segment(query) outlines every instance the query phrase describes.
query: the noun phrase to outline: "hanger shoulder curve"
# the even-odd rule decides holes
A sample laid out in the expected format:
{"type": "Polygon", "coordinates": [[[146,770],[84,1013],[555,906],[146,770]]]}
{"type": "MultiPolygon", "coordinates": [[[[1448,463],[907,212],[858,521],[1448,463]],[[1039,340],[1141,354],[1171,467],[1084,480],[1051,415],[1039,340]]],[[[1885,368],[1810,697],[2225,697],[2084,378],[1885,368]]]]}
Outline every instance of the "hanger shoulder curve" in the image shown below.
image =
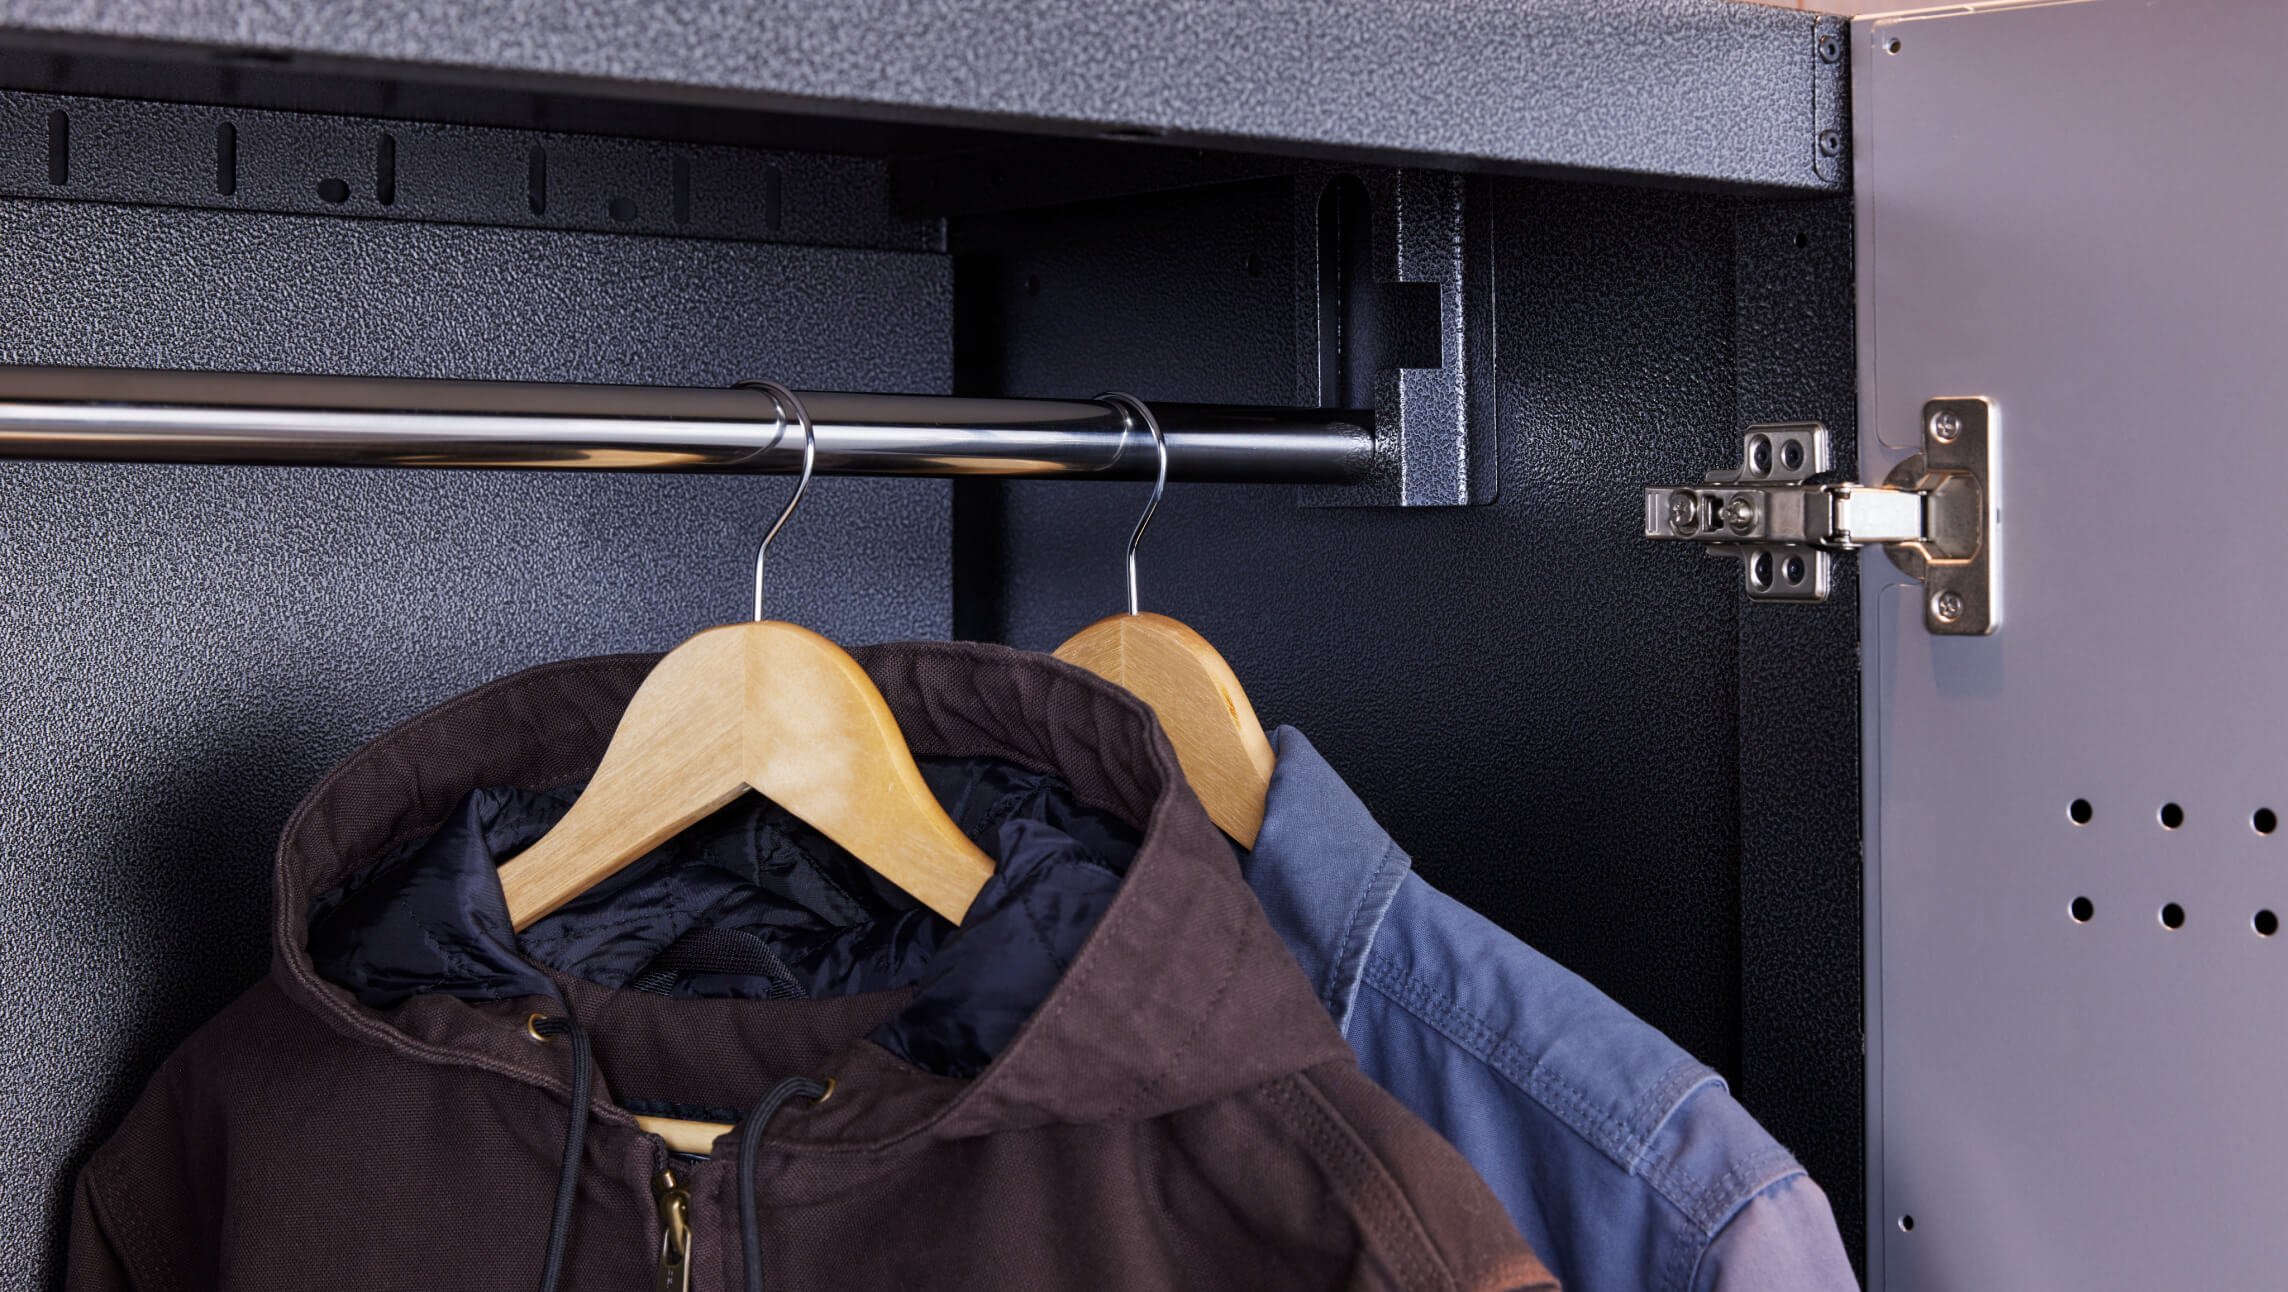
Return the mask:
{"type": "Polygon", "coordinates": [[[1081,630],[1055,651],[1055,657],[1112,681],[1148,703],[1178,756],[1185,776],[1216,825],[1242,845],[1252,848],[1261,829],[1265,798],[1277,758],[1267,736],[1232,668],[1206,639],[1182,622],[1157,613],[1113,615],[1081,630]]]}
{"type": "Polygon", "coordinates": [[[663,657],[632,698],[588,786],[556,825],[498,872],[514,928],[521,931],[744,792],[742,710],[722,702],[722,679],[744,673],[744,651],[733,627],[699,633],[663,657]]]}
{"type": "Polygon", "coordinates": [[[993,862],[952,823],[926,786],[885,701],[853,657],[823,637],[793,624],[768,621],[713,628],[691,638],[663,658],[632,699],[589,786],[558,824],[499,872],[512,923],[520,931],[752,788],[825,834],[929,907],[958,922],[993,871],[993,862]]]}
{"type": "Polygon", "coordinates": [[[958,924],[994,869],[994,862],[954,823],[927,787],[885,699],[853,657],[823,636],[789,623],[768,621],[739,626],[749,638],[745,772],[750,785],[823,833],[925,905],[958,924]]]}

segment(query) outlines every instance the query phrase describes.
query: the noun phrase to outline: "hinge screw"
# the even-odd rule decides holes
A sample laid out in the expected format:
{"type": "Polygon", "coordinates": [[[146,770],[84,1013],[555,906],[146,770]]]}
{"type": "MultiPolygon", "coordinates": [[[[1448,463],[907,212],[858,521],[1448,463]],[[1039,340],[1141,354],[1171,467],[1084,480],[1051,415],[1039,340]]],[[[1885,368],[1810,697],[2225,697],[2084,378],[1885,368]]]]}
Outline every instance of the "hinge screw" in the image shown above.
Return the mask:
{"type": "Polygon", "coordinates": [[[1942,622],[1951,623],[1961,618],[1965,608],[1964,600],[1958,592],[1951,590],[1942,590],[1931,597],[1931,608],[1935,617],[1942,622]]]}
{"type": "Polygon", "coordinates": [[[1942,409],[1932,414],[1929,427],[1932,437],[1942,443],[1953,443],[1959,436],[1962,429],[1962,422],[1960,416],[1952,410],[1942,409]]]}
{"type": "Polygon", "coordinates": [[[1747,498],[1735,496],[1724,508],[1723,515],[1726,522],[1731,528],[1740,533],[1745,534],[1753,527],[1756,519],[1756,509],[1754,503],[1747,498]]]}
{"type": "Polygon", "coordinates": [[[1826,156],[1837,156],[1842,152],[1843,141],[1840,132],[1834,129],[1825,129],[1818,132],[1817,143],[1819,152],[1826,156]]]}
{"type": "Polygon", "coordinates": [[[1673,529],[1687,535],[1697,529],[1700,510],[1698,496],[1688,491],[1679,491],[1672,494],[1669,506],[1670,522],[1673,529]]]}
{"type": "Polygon", "coordinates": [[[1823,62],[1832,63],[1839,61],[1842,53],[1841,41],[1833,33],[1824,33],[1818,37],[1817,44],[1818,55],[1823,62]]]}

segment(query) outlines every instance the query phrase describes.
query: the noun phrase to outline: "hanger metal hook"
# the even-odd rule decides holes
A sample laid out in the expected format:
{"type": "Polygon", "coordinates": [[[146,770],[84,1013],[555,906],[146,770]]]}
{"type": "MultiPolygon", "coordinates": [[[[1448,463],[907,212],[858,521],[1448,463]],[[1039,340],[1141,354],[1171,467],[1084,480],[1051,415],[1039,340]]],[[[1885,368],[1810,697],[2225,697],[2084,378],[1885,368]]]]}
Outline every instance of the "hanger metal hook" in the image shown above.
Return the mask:
{"type": "Polygon", "coordinates": [[[1163,496],[1168,470],[1168,453],[1165,436],[1147,405],[1137,397],[1123,392],[1107,392],[1097,396],[1097,401],[1114,405],[1142,422],[1151,434],[1157,454],[1157,471],[1151,495],[1128,541],[1126,552],[1126,571],[1128,611],[1131,615],[1140,613],[1137,555],[1138,546],[1163,496]]]}
{"type": "Polygon", "coordinates": [[[802,501],[813,476],[815,463],[815,429],[812,419],[800,398],[790,389],[776,382],[756,380],[736,383],[738,387],[756,389],[768,394],[776,404],[779,429],[784,430],[790,410],[803,431],[803,453],[801,474],[795,491],[761,541],[755,560],[753,584],[753,618],[757,623],[764,620],[764,575],[769,548],[802,501]]]}

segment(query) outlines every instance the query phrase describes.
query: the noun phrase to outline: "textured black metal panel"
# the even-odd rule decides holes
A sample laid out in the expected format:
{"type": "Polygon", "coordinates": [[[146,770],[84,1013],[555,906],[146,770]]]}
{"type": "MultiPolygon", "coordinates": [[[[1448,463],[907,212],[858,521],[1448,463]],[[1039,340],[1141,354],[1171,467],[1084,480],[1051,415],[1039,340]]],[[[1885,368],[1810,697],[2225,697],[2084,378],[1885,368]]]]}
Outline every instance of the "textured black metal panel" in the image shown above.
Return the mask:
{"type": "MultiPolygon", "coordinates": [[[[1864,1275],[1864,1101],[1858,560],[1886,561],[1878,552],[1836,560],[1834,592],[1826,605],[1744,605],[1739,614],[1739,744],[1741,854],[1742,1048],[1739,1096],[1802,1160],[1827,1190],[1855,1261],[1864,1275]]],[[[1744,207],[1737,221],[1739,422],[1818,420],[1828,424],[1840,479],[1857,479],[1856,370],[1852,221],[1848,199],[1744,207]]],[[[1726,561],[1722,579],[1737,584],[1737,562],[1726,561]]]]}
{"type": "Polygon", "coordinates": [[[765,111],[750,107],[638,99],[426,78],[416,68],[386,67],[352,69],[334,61],[301,60],[266,50],[209,50],[187,59],[179,48],[164,58],[137,42],[101,42],[21,36],[0,43],[0,85],[12,89],[307,113],[372,117],[836,154],[878,156],[989,147],[1013,138],[1000,133],[933,125],[765,111]]]}
{"type": "MultiPolygon", "coordinates": [[[[0,914],[0,1171],[0,1286],[38,1287],[59,1277],[53,1228],[75,1163],[114,1123],[159,1058],[266,966],[269,858],[287,811],[330,765],[399,719],[475,683],[545,659],[665,646],[691,631],[746,614],[752,546],[791,482],[692,477],[94,466],[0,465],[0,830],[7,887],[0,914]]],[[[0,360],[403,375],[710,384],[763,375],[810,387],[942,391],[950,385],[950,272],[944,256],[0,200],[0,360]]],[[[940,482],[823,480],[774,550],[770,609],[849,641],[944,635],[949,624],[947,488],[940,482]]]]}
{"type": "MultiPolygon", "coordinates": [[[[1142,552],[1143,605],[1193,623],[1228,656],[1267,721],[1298,724],[1353,782],[1431,880],[1585,974],[1701,1056],[1736,1074],[1740,1059],[1736,581],[1721,568],[1639,538],[1644,482],[1691,477],[1735,447],[1733,208],[1717,197],[1527,181],[1491,184],[1499,242],[1501,491],[1493,506],[1413,510],[1298,508],[1292,489],[1172,486],[1142,552]]],[[[998,345],[964,352],[963,385],[1022,394],[1122,383],[1147,399],[1277,399],[1294,378],[1279,186],[1251,185],[953,224],[965,277],[1000,283],[998,345]],[[1222,220],[1204,228],[1180,218],[1187,203],[1222,202],[1222,220]],[[1084,312],[1092,295],[1122,300],[1124,310],[1084,312]]],[[[1120,552],[1143,488],[963,483],[964,491],[993,490],[1001,542],[964,545],[963,561],[995,561],[1004,574],[992,614],[962,606],[961,625],[1041,649],[1121,606],[1120,552]]],[[[985,326],[964,296],[962,329],[985,326]]]]}
{"type": "Polygon", "coordinates": [[[19,92],[0,92],[0,195],[346,216],[915,250],[937,250],[942,236],[939,221],[890,213],[888,163],[874,159],[701,145],[674,146],[593,136],[19,92]]]}
{"type": "Polygon", "coordinates": [[[1188,401],[1285,405],[1294,403],[1294,244],[1290,180],[1274,179],[1137,196],[950,223],[948,241],[962,266],[964,334],[983,333],[992,352],[990,372],[965,371],[960,379],[976,393],[1090,392],[1146,385],[1140,396],[1176,400],[1170,379],[1181,382],[1188,401]]]}
{"type": "Polygon", "coordinates": [[[761,7],[722,0],[636,6],[609,0],[473,5],[453,0],[285,0],[253,7],[233,0],[5,0],[0,23],[30,40],[104,37],[179,44],[193,58],[216,46],[343,61],[365,68],[411,65],[427,76],[590,88],[634,97],[719,102],[1066,132],[1105,126],[1386,157],[1413,154],[1801,188],[1834,188],[1815,166],[1815,84],[1843,73],[1817,56],[1812,15],[1719,0],[1640,0],[1621,10],[1599,0],[1462,0],[1429,6],[1334,0],[1306,5],[1123,0],[1047,5],[1025,0],[935,0],[918,4],[805,0],[761,7]]]}

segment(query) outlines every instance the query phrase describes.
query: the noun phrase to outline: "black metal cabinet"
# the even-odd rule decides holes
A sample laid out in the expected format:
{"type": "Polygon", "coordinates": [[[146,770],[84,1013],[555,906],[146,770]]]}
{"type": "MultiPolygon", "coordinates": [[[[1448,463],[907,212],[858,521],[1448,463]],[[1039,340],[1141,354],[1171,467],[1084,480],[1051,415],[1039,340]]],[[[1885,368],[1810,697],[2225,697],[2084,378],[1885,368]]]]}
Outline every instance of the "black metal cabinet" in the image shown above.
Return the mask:
{"type": "MultiPolygon", "coordinates": [[[[1839,22],[1713,0],[1444,6],[948,3],[912,8],[415,4],[73,6],[0,2],[0,361],[712,385],[760,376],[823,389],[1373,407],[1384,460],[1363,486],[1175,485],[1143,551],[1145,604],[1194,623],[1226,652],[1267,719],[1305,729],[1436,883],[1575,968],[1718,1068],[1826,1187],[1856,1251],[1863,1206],[1857,584],[1844,566],[1829,605],[1746,607],[1728,570],[1642,541],[1642,488],[1731,461],[1746,423],[1821,419],[1854,465],[1853,271],[1839,22]]],[[[21,464],[0,467],[9,591],[0,601],[8,899],[0,902],[0,1108],[18,1128],[0,1154],[18,1189],[0,1204],[0,1282],[58,1278],[58,1227],[72,1174],[172,1045],[264,970],[269,850],[288,809],[328,765],[398,719],[485,678],[552,657],[666,645],[740,611],[748,550],[786,486],[740,479],[21,464]]],[[[1043,649],[1119,604],[1119,552],[1143,487],[1018,482],[826,481],[772,559],[789,614],[846,641],[954,634],[1043,649]]]]}

